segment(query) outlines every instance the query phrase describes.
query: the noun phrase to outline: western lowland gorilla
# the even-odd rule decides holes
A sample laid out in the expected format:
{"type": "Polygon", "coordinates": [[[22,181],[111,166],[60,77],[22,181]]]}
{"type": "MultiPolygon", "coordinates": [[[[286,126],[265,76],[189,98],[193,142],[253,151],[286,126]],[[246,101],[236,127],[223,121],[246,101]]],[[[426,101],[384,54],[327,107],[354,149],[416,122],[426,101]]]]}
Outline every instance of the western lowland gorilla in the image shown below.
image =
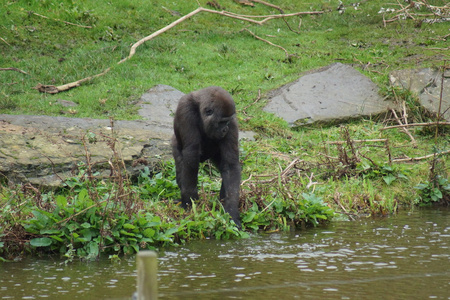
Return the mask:
{"type": "Polygon", "coordinates": [[[191,200],[198,200],[198,192],[197,188],[199,163],[209,159],[217,166],[221,174],[222,180],[220,195],[225,211],[229,213],[237,226],[241,227],[239,208],[239,193],[241,177],[241,171],[239,160],[238,126],[236,118],[235,104],[230,94],[222,88],[215,86],[211,86],[183,96],[178,103],[174,119],[174,135],[172,139],[172,149],[176,167],[176,180],[181,192],[181,203],[184,208],[191,207],[191,200]]]}

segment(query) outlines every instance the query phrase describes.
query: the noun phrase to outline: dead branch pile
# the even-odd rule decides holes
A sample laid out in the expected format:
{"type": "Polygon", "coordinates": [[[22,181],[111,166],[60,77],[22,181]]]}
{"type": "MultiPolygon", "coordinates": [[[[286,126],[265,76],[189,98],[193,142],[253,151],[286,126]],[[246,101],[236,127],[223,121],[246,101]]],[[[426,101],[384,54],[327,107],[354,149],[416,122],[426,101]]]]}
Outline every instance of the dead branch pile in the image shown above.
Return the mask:
{"type": "Polygon", "coordinates": [[[411,19],[417,21],[416,26],[420,26],[421,23],[436,23],[450,21],[450,3],[446,3],[446,4],[442,6],[438,6],[429,4],[427,0],[416,1],[410,0],[406,0],[407,5],[402,4],[401,2],[397,0],[397,4],[400,8],[396,9],[390,8],[381,8],[379,12],[383,14],[383,19],[384,25],[400,20],[411,19]],[[387,15],[388,19],[385,19],[387,15]]]}

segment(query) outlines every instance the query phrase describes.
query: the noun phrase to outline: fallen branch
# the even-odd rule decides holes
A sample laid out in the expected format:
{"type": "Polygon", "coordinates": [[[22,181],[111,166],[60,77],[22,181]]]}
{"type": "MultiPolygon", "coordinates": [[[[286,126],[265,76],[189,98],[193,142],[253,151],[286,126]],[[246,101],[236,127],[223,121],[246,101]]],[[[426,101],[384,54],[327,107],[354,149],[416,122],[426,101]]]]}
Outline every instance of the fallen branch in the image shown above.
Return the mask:
{"type": "Polygon", "coordinates": [[[1,40],[9,46],[11,46],[6,40],[0,37],[0,41],[1,40]]]}
{"type": "MultiPolygon", "coordinates": [[[[402,131],[407,134],[410,138],[412,143],[413,143],[413,147],[415,148],[417,147],[417,143],[415,139],[406,127],[401,127],[402,131]]],[[[403,124],[399,118],[398,117],[394,109],[391,109],[392,112],[396,120],[399,124],[400,125],[409,125],[407,124],[403,124]]]]}
{"type": "MultiPolygon", "coordinates": [[[[366,139],[364,140],[352,140],[353,143],[357,143],[374,142],[386,142],[387,139],[366,139]]],[[[345,144],[348,142],[346,141],[328,141],[327,144],[345,144]]]]}
{"type": "Polygon", "coordinates": [[[420,20],[421,22],[432,23],[444,22],[450,20],[450,18],[447,17],[450,12],[450,5],[448,4],[441,6],[436,6],[428,4],[428,2],[424,0],[422,1],[405,1],[409,5],[404,6],[397,0],[397,2],[401,9],[393,10],[395,9],[388,9],[383,12],[383,21],[385,28],[387,23],[391,23],[396,21],[405,19],[420,20]],[[414,13],[410,11],[422,9],[420,8],[425,7],[431,13],[414,13]],[[385,13],[391,12],[395,15],[391,19],[387,20],[385,18],[385,13]],[[427,17],[435,17],[432,19],[427,19],[427,17]]]}
{"type": "Polygon", "coordinates": [[[60,92],[68,90],[79,86],[83,83],[91,80],[101,76],[105,74],[110,71],[111,68],[109,68],[102,72],[102,73],[91,76],[74,82],[59,86],[49,85],[43,85],[39,83],[37,86],[33,87],[33,89],[35,89],[43,93],[56,94],[60,92]]]}
{"type": "Polygon", "coordinates": [[[350,220],[354,221],[355,220],[352,216],[352,214],[347,212],[347,211],[340,201],[339,199],[340,199],[341,194],[337,192],[336,192],[333,198],[334,198],[335,203],[339,205],[339,207],[345,212],[341,213],[344,214],[348,216],[350,220]]]}
{"type": "MultiPolygon", "coordinates": [[[[259,175],[254,177],[272,177],[271,179],[265,180],[261,180],[255,181],[258,183],[263,183],[261,184],[267,183],[271,183],[279,179],[279,178],[284,179],[292,168],[298,163],[303,161],[295,158],[284,170],[282,170],[280,174],[276,175],[259,175]]],[[[249,177],[249,179],[247,181],[251,179],[249,177]]]]}
{"type": "Polygon", "coordinates": [[[275,44],[258,36],[251,31],[246,28],[243,29],[243,30],[248,32],[257,39],[265,42],[272,46],[277,47],[281,49],[285,52],[286,58],[288,58],[292,56],[295,56],[295,54],[293,55],[289,54],[287,50],[281,46],[275,44]]]}
{"type": "Polygon", "coordinates": [[[50,19],[56,21],[62,22],[66,24],[80,27],[85,28],[92,28],[92,26],[81,25],[69,22],[54,18],[50,18],[46,16],[42,15],[39,14],[34,12],[29,12],[32,14],[46,19],[50,19]]]}
{"type": "Polygon", "coordinates": [[[389,129],[397,128],[410,127],[424,126],[443,125],[450,125],[450,122],[431,122],[427,123],[419,123],[405,124],[401,125],[389,126],[379,129],[381,131],[389,129]]]}
{"type": "MultiPolygon", "coordinates": [[[[195,10],[171,23],[167,26],[157,31],[133,44],[130,50],[129,55],[118,62],[117,64],[120,64],[128,60],[135,55],[137,47],[174,27],[184,21],[201,12],[207,12],[224,16],[256,24],[261,25],[270,20],[280,18],[304,15],[308,15],[323,14],[323,11],[311,12],[299,12],[295,13],[274,15],[256,16],[248,16],[236,14],[225,11],[218,11],[209,9],[202,7],[200,7],[195,10]],[[263,18],[263,20],[257,21],[256,18],[263,18]]],[[[94,75],[74,82],[59,86],[37,84],[39,85],[33,88],[41,92],[54,94],[68,90],[79,86],[85,82],[103,75],[107,73],[112,68],[108,68],[100,74],[94,75]]]]}
{"type": "Polygon", "coordinates": [[[17,68],[11,67],[7,68],[0,68],[0,71],[16,71],[21,73],[24,74],[28,75],[28,73],[24,71],[17,68]]]}
{"type": "Polygon", "coordinates": [[[391,160],[394,162],[413,162],[426,159],[437,156],[448,154],[450,153],[450,150],[445,150],[447,151],[438,152],[440,153],[435,153],[420,157],[407,158],[395,159],[391,160]]]}

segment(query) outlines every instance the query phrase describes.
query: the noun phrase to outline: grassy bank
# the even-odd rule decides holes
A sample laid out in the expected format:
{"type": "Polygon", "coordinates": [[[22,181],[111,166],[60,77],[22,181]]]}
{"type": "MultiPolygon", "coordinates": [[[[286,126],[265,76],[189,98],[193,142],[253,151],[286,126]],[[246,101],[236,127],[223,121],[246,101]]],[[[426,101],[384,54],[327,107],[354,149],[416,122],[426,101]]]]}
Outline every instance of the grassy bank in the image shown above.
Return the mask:
{"type": "MultiPolygon", "coordinates": [[[[216,200],[220,185],[215,169],[205,164],[200,182],[202,198],[192,212],[186,212],[172,202],[178,195],[172,162],[162,165],[158,174],[146,173],[134,181],[116,177],[108,181],[92,179],[88,166],[81,165],[79,175],[71,179],[64,189],[50,192],[40,191],[31,186],[8,186],[7,179],[0,179],[0,256],[9,257],[27,252],[58,252],[72,259],[76,257],[94,258],[100,253],[117,254],[132,253],[139,248],[157,247],[211,236],[218,238],[244,237],[248,232],[282,230],[320,224],[333,218],[345,219],[394,213],[400,207],[449,201],[450,187],[448,180],[448,154],[424,157],[449,150],[448,128],[420,127],[409,129],[416,142],[398,129],[381,130],[386,126],[396,124],[391,115],[377,119],[355,120],[341,126],[289,128],[284,121],[262,111],[268,91],[296,79],[299,73],[338,62],[352,64],[379,85],[384,96],[406,104],[409,123],[434,121],[435,117],[420,109],[415,95],[388,86],[388,73],[397,69],[430,67],[441,68],[448,57],[448,23],[429,23],[435,16],[420,16],[438,12],[423,5],[408,11],[410,18],[403,19],[398,6],[384,1],[363,1],[358,5],[346,0],[338,11],[339,1],[318,1],[311,3],[296,1],[271,1],[286,13],[310,11],[322,14],[271,20],[261,25],[205,12],[196,15],[139,47],[133,57],[121,64],[116,63],[128,55],[131,45],[140,39],[162,28],[199,7],[196,1],[68,1],[11,1],[1,4],[0,35],[0,68],[14,68],[0,71],[0,113],[62,115],[77,117],[129,119],[138,119],[135,104],[142,93],[157,84],[168,84],[186,93],[210,85],[219,85],[231,92],[236,102],[240,128],[257,132],[257,141],[242,141],[241,158],[243,173],[241,215],[246,232],[237,230],[216,200]],[[33,89],[38,83],[59,86],[101,73],[109,68],[109,72],[70,90],[53,95],[33,89]],[[79,105],[69,109],[58,104],[59,99],[72,101],[79,105]],[[254,37],[245,28],[258,36],[284,48],[287,52],[254,37]]],[[[221,9],[244,15],[265,15],[281,13],[275,8],[258,3],[252,7],[240,5],[233,1],[217,1],[221,9]]],[[[443,7],[447,1],[434,1],[433,5],[443,7]]],[[[123,169],[118,162],[117,171],[123,169]]],[[[213,8],[200,1],[204,7],[213,8]]]]}

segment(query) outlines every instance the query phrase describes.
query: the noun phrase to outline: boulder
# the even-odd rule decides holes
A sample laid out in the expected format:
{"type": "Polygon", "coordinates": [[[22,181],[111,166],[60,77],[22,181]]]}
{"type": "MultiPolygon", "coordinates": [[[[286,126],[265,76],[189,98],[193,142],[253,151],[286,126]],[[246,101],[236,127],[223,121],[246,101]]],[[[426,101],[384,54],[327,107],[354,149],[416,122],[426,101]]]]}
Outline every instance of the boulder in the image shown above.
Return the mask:
{"type": "Polygon", "coordinates": [[[378,94],[379,88],[371,80],[349,65],[345,65],[340,63],[338,63],[313,71],[306,73],[297,80],[280,88],[269,95],[270,100],[264,110],[273,113],[287,121],[292,126],[296,126],[318,122],[339,122],[357,117],[377,115],[382,113],[395,105],[390,101],[386,101],[378,94]]]}
{"type": "Polygon", "coordinates": [[[416,94],[419,98],[420,104],[433,114],[437,115],[439,110],[439,104],[441,97],[441,84],[443,79],[442,99],[440,113],[443,118],[447,121],[450,121],[450,71],[447,69],[448,74],[443,74],[439,70],[427,68],[423,69],[414,69],[398,70],[391,72],[389,77],[391,85],[395,86],[399,86],[416,94]]]}

